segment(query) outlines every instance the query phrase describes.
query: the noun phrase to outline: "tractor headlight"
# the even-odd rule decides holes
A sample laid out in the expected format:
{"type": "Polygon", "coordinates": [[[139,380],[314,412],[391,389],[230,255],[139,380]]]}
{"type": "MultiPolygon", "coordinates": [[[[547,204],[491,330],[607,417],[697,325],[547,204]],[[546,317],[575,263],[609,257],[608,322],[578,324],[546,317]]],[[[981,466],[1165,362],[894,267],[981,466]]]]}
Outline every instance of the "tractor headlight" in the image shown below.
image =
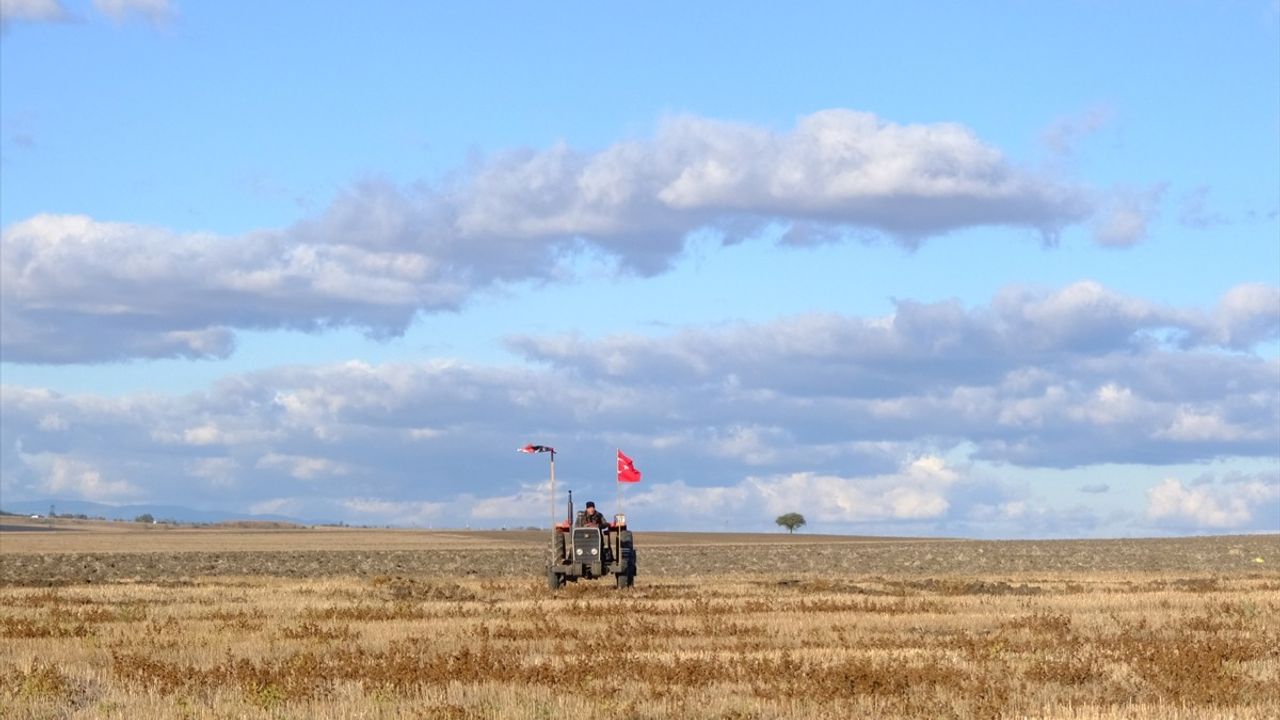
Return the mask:
{"type": "Polygon", "coordinates": [[[596,548],[592,548],[591,550],[591,554],[593,555],[597,555],[598,554],[598,550],[596,548]]]}
{"type": "Polygon", "coordinates": [[[581,555],[583,554],[583,550],[580,548],[575,550],[577,555],[581,555]]]}

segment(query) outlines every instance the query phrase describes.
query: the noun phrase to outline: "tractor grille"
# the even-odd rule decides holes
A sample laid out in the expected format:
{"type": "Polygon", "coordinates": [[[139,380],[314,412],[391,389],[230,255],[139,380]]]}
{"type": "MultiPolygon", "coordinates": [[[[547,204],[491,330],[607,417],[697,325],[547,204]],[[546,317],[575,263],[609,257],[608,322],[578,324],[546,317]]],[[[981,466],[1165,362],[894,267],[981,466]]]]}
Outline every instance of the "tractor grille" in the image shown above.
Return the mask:
{"type": "Polygon", "coordinates": [[[582,563],[598,563],[602,561],[603,555],[603,545],[601,532],[595,528],[578,528],[573,530],[573,545],[571,561],[582,563]]]}

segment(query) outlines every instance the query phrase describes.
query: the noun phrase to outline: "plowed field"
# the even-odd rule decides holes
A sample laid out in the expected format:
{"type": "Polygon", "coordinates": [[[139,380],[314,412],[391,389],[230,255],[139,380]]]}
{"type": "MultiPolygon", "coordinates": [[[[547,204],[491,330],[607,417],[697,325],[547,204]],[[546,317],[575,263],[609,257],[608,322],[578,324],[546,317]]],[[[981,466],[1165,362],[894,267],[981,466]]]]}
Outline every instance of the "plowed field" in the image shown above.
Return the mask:
{"type": "Polygon", "coordinates": [[[609,583],[582,583],[553,594],[542,579],[543,533],[497,532],[146,530],[85,525],[76,530],[0,533],[0,717],[27,718],[396,718],[524,718],[599,715],[615,718],[841,718],[856,717],[1271,718],[1280,712],[1280,536],[1246,536],[1161,540],[1010,542],[635,533],[641,573],[633,590],[617,591],[609,583]]]}

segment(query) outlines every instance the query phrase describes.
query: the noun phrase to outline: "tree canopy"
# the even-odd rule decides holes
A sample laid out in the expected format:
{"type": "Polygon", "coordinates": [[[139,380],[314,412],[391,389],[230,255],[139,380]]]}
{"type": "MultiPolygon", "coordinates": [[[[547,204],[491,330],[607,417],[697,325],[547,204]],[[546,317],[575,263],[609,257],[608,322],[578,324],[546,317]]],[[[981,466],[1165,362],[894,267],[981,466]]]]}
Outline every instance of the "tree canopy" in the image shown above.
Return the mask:
{"type": "Polygon", "coordinates": [[[795,530],[807,524],[804,516],[798,513],[793,512],[781,515],[775,520],[778,525],[787,529],[789,533],[794,533],[795,530]]]}

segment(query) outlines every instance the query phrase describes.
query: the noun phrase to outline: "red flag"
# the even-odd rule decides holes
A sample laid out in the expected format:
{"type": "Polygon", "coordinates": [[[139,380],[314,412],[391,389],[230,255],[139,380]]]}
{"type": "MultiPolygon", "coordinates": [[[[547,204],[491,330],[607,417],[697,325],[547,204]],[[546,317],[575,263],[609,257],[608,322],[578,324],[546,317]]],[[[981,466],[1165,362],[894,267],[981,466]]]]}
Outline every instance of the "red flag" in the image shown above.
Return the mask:
{"type": "Polygon", "coordinates": [[[617,451],[617,481],[620,483],[635,483],[641,480],[641,472],[635,468],[633,461],[620,450],[617,451]]]}
{"type": "Polygon", "coordinates": [[[547,446],[529,444],[522,448],[518,448],[516,452],[529,453],[536,453],[549,452],[554,454],[555,452],[554,448],[547,446]]]}

